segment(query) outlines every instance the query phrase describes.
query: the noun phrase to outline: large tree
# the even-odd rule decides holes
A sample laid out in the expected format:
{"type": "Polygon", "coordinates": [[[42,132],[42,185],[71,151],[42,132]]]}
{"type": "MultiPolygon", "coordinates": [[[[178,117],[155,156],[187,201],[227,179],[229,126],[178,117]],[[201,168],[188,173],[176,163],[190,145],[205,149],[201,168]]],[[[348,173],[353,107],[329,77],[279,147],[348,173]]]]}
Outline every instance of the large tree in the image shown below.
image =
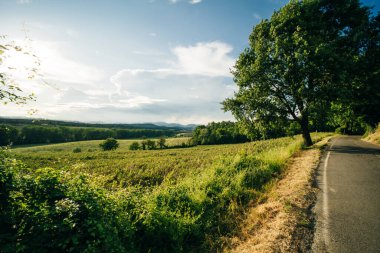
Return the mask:
{"type": "Polygon", "coordinates": [[[249,45],[239,57],[233,70],[234,80],[239,89],[233,98],[227,99],[223,102],[224,110],[229,111],[245,126],[254,128],[258,125],[266,125],[271,122],[295,121],[301,126],[305,146],[312,145],[309,128],[309,122],[310,110],[323,101],[328,103],[342,97],[348,97],[354,87],[353,79],[359,80],[356,74],[359,65],[369,48],[368,38],[370,33],[371,22],[370,9],[361,5],[358,0],[331,1],[327,0],[305,0],[301,1],[291,1],[281,9],[273,14],[269,20],[263,20],[254,27],[249,39],[249,45]]]}

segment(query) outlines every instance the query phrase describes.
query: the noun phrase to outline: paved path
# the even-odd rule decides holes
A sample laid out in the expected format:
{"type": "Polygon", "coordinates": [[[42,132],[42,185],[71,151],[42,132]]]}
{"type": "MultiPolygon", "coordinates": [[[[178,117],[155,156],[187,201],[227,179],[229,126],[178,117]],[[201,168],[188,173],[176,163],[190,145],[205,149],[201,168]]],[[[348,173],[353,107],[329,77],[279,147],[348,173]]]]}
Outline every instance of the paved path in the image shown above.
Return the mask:
{"type": "Polygon", "coordinates": [[[325,153],[318,170],[317,181],[318,186],[321,190],[317,198],[317,202],[314,210],[316,213],[316,228],[312,252],[340,252],[344,253],[355,252],[361,253],[380,252],[380,146],[378,146],[361,141],[359,137],[340,137],[333,139],[325,153]]]}

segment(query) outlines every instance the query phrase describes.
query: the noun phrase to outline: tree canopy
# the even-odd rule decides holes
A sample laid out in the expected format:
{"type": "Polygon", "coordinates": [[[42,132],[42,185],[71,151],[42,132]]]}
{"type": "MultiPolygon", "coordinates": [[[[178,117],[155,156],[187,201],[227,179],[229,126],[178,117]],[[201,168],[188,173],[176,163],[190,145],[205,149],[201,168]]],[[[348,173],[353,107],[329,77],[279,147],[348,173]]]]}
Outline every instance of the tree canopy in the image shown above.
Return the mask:
{"type": "Polygon", "coordinates": [[[215,144],[236,143],[240,143],[245,142],[249,140],[247,136],[241,132],[237,124],[232,122],[224,121],[222,122],[212,122],[206,125],[201,125],[195,128],[193,132],[192,139],[193,144],[205,145],[215,144]]]}
{"type": "Polygon", "coordinates": [[[373,79],[379,78],[373,73],[379,70],[378,60],[368,57],[370,51],[378,51],[378,18],[370,16],[370,8],[362,6],[358,0],[340,1],[314,0],[291,1],[281,9],[273,14],[269,20],[263,20],[254,27],[249,39],[249,47],[244,50],[239,57],[233,70],[234,80],[239,88],[233,98],[227,99],[223,102],[224,111],[230,111],[246,128],[257,131],[262,125],[274,124],[285,121],[293,121],[300,125],[305,145],[312,145],[309,128],[310,115],[321,110],[321,104],[328,104],[334,101],[353,103],[352,95],[356,92],[361,91],[366,94],[365,90],[376,88],[377,83],[373,79]],[[368,67],[370,61],[376,65],[368,67]],[[372,81],[372,87],[367,83],[372,81]],[[366,78],[362,75],[373,78],[366,78]]]}
{"type": "Polygon", "coordinates": [[[113,138],[108,138],[103,142],[98,145],[104,150],[102,151],[105,151],[116,150],[119,146],[119,144],[117,140],[113,138]]]}

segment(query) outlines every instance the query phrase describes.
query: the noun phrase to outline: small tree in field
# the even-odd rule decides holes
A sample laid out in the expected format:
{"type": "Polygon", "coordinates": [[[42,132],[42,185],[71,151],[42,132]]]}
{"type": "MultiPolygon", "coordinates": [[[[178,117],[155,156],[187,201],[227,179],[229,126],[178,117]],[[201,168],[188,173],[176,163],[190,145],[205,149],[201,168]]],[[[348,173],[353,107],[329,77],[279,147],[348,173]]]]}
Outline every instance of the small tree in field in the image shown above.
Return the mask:
{"type": "Polygon", "coordinates": [[[117,140],[113,138],[107,138],[105,141],[98,145],[104,150],[102,151],[116,150],[119,146],[119,144],[117,140]]]}
{"type": "Polygon", "coordinates": [[[147,140],[146,142],[147,148],[148,150],[152,150],[156,149],[156,142],[152,140],[147,140]]]}
{"type": "Polygon", "coordinates": [[[161,138],[157,141],[157,145],[158,145],[160,149],[164,149],[166,147],[165,142],[166,144],[166,139],[165,138],[161,138]]]}
{"type": "Polygon", "coordinates": [[[129,146],[129,150],[136,150],[140,149],[140,144],[136,141],[130,144],[132,145],[129,146]]]}

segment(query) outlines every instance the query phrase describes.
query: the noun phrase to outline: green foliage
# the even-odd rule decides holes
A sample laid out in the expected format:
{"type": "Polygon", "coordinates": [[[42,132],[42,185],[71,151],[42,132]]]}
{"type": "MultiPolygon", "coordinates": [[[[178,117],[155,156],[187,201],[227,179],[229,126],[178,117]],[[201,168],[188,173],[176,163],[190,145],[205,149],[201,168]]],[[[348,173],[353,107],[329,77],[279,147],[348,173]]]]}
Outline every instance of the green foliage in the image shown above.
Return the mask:
{"type": "Polygon", "coordinates": [[[12,160],[6,159],[1,162],[0,178],[1,196],[2,203],[0,213],[1,228],[0,228],[2,252],[127,252],[132,246],[133,226],[129,221],[121,208],[128,203],[128,199],[120,199],[115,196],[109,197],[104,190],[90,184],[88,177],[84,175],[73,176],[59,171],[47,168],[30,171],[23,168],[22,164],[12,160]]]}
{"type": "Polygon", "coordinates": [[[352,106],[346,105],[339,103],[332,103],[330,108],[329,115],[329,120],[326,122],[333,127],[337,133],[344,134],[363,134],[366,128],[366,124],[362,117],[357,116],[352,108],[352,106]]]}
{"type": "Polygon", "coordinates": [[[145,140],[141,142],[142,149],[145,150],[152,150],[156,149],[156,142],[152,140],[148,140],[150,139],[146,140],[145,140]]]}
{"type": "Polygon", "coordinates": [[[104,128],[82,127],[49,126],[36,126],[32,125],[20,126],[17,128],[11,125],[0,125],[0,132],[1,140],[5,143],[11,143],[20,145],[21,144],[61,143],[62,142],[68,142],[86,140],[100,140],[112,137],[120,139],[140,138],[147,137],[175,136],[175,131],[171,130],[132,129],[118,129],[104,128]]]}
{"type": "Polygon", "coordinates": [[[10,126],[4,125],[0,125],[0,146],[5,146],[13,144],[16,139],[17,139],[18,131],[16,128],[10,126]]]}
{"type": "Polygon", "coordinates": [[[131,143],[129,147],[129,150],[139,150],[140,149],[140,145],[139,142],[135,141],[131,143]]]}
{"type": "Polygon", "coordinates": [[[103,142],[98,145],[104,150],[102,151],[105,151],[116,150],[119,146],[119,144],[117,140],[113,138],[108,138],[103,142]]]}
{"type": "Polygon", "coordinates": [[[158,147],[161,149],[166,148],[165,142],[166,144],[166,139],[164,138],[160,138],[157,142],[158,147]]]}
{"type": "Polygon", "coordinates": [[[202,145],[213,144],[221,144],[236,143],[240,143],[248,141],[248,137],[241,132],[237,124],[232,122],[211,122],[206,126],[202,125],[197,127],[193,130],[193,134],[192,139],[193,143],[202,145]]]}
{"type": "Polygon", "coordinates": [[[82,149],[78,147],[77,147],[73,149],[73,153],[78,153],[82,152],[82,149]]]}
{"type": "MultiPolygon", "coordinates": [[[[257,199],[267,182],[280,173],[282,167],[288,157],[301,147],[302,139],[298,136],[243,144],[195,147],[190,149],[168,149],[148,151],[129,151],[91,154],[66,152],[47,151],[46,147],[40,147],[44,151],[27,153],[27,157],[36,164],[45,154],[48,159],[60,154],[60,163],[51,163],[57,168],[28,169],[20,163],[5,156],[1,157],[0,178],[0,237],[3,252],[9,252],[121,252],[181,252],[218,251],[223,243],[221,238],[231,235],[238,224],[239,218],[248,204],[257,199]],[[65,169],[61,170],[63,164],[69,165],[65,169]],[[120,161],[130,163],[121,165],[120,161]],[[83,160],[75,159],[83,156],[83,160]],[[129,170],[123,169],[132,166],[129,170]]],[[[319,139],[326,134],[319,134],[314,136],[319,139]]],[[[38,150],[38,146],[30,150],[38,150]]]]}
{"type": "MultiPolygon", "coordinates": [[[[232,112],[235,117],[249,131],[265,132],[269,125],[282,126],[282,122],[295,121],[300,126],[306,146],[312,144],[309,132],[310,117],[314,110],[322,109],[317,104],[330,102],[339,99],[353,103],[352,94],[365,90],[369,83],[359,72],[362,61],[367,62],[368,53],[372,51],[378,52],[379,43],[373,43],[378,34],[373,27],[379,24],[370,18],[368,8],[361,6],[358,0],[348,1],[297,1],[293,0],[266,20],[255,26],[249,38],[250,46],[239,56],[233,72],[235,81],[239,89],[234,98],[228,99],[223,102],[224,110],[232,112]]],[[[374,67],[369,68],[364,73],[373,77],[370,85],[374,86],[379,66],[377,62],[374,67]]],[[[371,99],[371,103],[378,103],[379,99],[371,99]]],[[[378,89],[369,89],[378,94],[378,89]]]]}

